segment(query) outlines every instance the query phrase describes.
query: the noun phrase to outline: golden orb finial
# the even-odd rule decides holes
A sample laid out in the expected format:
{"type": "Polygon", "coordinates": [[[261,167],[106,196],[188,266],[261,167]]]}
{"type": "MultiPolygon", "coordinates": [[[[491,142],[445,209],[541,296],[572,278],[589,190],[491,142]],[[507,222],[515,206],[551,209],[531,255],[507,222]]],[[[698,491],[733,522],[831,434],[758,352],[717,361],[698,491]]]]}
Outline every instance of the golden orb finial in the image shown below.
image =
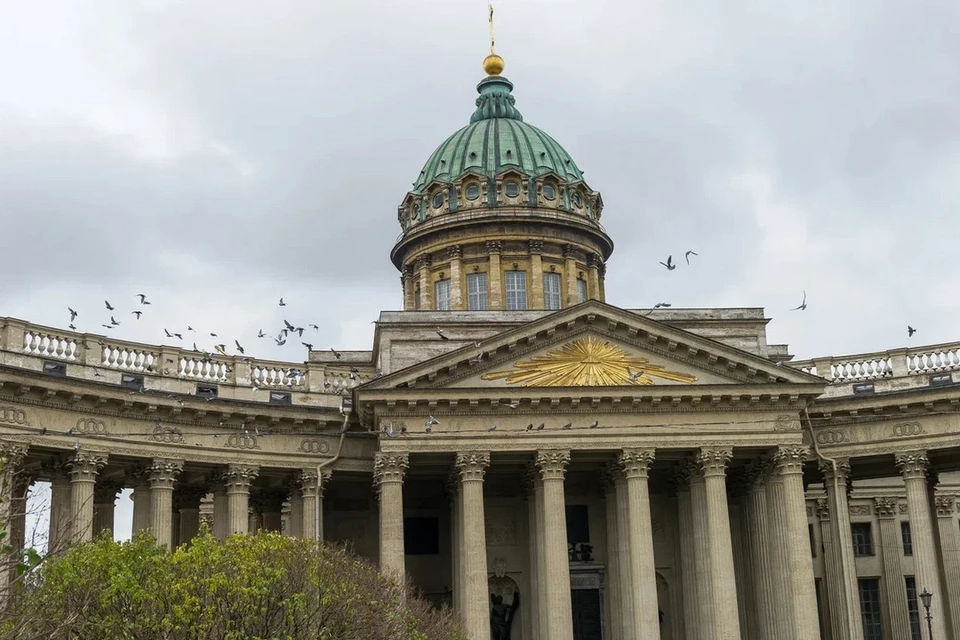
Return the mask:
{"type": "Polygon", "coordinates": [[[501,74],[504,68],[504,62],[503,58],[493,52],[484,59],[483,64],[484,71],[490,76],[497,76],[501,74]]]}

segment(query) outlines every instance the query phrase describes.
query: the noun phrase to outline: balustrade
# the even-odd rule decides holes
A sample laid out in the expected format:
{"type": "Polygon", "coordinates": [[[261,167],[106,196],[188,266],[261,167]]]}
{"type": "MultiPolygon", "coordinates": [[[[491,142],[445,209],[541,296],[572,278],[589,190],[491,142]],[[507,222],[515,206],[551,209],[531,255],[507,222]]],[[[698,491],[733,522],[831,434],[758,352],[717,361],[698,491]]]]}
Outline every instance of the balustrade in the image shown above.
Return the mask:
{"type": "Polygon", "coordinates": [[[787,363],[792,367],[814,375],[820,376],[835,384],[839,384],[944,372],[960,371],[960,342],[946,344],[915,347],[880,352],[830,357],[787,363]]]}

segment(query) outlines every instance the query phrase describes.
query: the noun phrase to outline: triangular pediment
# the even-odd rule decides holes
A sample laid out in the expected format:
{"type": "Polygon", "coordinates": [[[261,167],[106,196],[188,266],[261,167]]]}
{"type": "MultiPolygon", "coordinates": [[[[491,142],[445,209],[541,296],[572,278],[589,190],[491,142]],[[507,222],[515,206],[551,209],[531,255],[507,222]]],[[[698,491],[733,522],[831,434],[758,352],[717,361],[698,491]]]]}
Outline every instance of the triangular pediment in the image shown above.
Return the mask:
{"type": "Polygon", "coordinates": [[[595,301],[589,301],[531,322],[480,342],[431,359],[363,385],[360,389],[470,389],[568,387],[629,387],[723,385],[822,384],[820,378],[773,363],[764,358],[642,316],[595,301]]]}

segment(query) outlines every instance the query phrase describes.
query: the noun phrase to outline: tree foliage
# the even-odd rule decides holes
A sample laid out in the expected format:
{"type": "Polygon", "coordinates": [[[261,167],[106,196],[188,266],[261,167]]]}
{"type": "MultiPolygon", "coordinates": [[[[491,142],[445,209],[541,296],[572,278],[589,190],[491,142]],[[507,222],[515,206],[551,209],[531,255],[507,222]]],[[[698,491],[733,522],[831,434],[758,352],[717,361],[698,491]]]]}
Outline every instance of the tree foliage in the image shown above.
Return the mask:
{"type": "Polygon", "coordinates": [[[370,564],[340,547],[318,546],[311,541],[270,534],[235,536],[220,542],[205,531],[188,545],[169,553],[147,536],[138,535],[130,542],[116,542],[106,537],[70,549],[63,555],[45,560],[34,581],[0,621],[0,637],[58,640],[62,638],[162,640],[298,640],[302,639],[373,640],[465,640],[449,610],[438,611],[403,587],[382,578],[370,564]]]}

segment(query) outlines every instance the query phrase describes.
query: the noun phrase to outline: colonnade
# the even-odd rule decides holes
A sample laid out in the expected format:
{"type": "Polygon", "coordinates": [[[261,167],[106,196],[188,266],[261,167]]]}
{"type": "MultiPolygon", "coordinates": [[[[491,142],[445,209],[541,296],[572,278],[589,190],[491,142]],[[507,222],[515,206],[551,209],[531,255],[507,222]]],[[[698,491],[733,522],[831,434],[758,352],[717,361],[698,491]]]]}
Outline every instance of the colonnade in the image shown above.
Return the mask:
{"type": "MultiPolygon", "coordinates": [[[[772,579],[783,578],[783,590],[756,589],[753,603],[743,603],[743,611],[751,611],[751,630],[741,629],[733,544],[726,476],[732,452],[728,447],[703,447],[675,477],[678,508],[681,582],[690,588],[677,590],[687,639],[696,640],[738,640],[745,637],[808,640],[819,636],[813,569],[810,558],[802,470],[807,451],[804,447],[776,448],[766,463],[754,466],[749,491],[742,496],[745,508],[744,535],[753,556],[747,581],[770,584],[772,579]]],[[[648,470],[656,457],[654,449],[630,448],[619,451],[605,472],[607,536],[606,591],[608,637],[630,640],[660,640],[648,470]]],[[[523,601],[530,616],[534,640],[572,639],[571,585],[566,532],[564,481],[571,451],[551,449],[535,451],[527,483],[529,550],[527,568],[531,593],[523,601]]],[[[490,632],[483,492],[484,477],[491,461],[488,451],[456,454],[451,505],[454,601],[471,640],[487,640],[490,632]]],[[[404,453],[378,453],[375,460],[375,477],[380,497],[380,567],[386,574],[403,575],[404,568],[402,483],[410,461],[404,453]]]]}

